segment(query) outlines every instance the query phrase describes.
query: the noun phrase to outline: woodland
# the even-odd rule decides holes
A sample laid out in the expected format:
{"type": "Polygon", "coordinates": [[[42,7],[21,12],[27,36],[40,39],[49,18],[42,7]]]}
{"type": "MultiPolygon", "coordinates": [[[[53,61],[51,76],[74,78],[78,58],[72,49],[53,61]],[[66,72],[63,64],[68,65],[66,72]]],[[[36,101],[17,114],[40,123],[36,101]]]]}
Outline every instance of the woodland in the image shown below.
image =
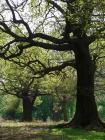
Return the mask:
{"type": "MultiPolygon", "coordinates": [[[[34,130],[37,124],[38,129],[42,129],[45,130],[53,127],[58,133],[58,135],[63,134],[68,137],[64,138],[64,140],[69,139],[69,135],[73,133],[79,135],[80,140],[82,140],[80,133],[84,134],[88,130],[105,131],[105,64],[105,16],[105,0],[4,0],[0,2],[0,130],[0,139],[5,136],[1,134],[10,130],[15,134],[14,130],[7,128],[9,124],[15,123],[17,129],[17,122],[19,122],[21,126],[28,127],[31,136],[31,126],[34,130]],[[27,126],[24,126],[25,122],[27,126]],[[77,129],[83,129],[80,131],[77,129]]],[[[94,140],[101,140],[96,135],[94,140]]],[[[102,138],[104,139],[105,135],[102,134],[102,138]]],[[[46,135],[47,132],[44,133],[42,137],[46,135]]],[[[94,138],[92,136],[89,140],[94,138]]],[[[49,135],[52,136],[53,132],[49,135]]],[[[56,138],[57,140],[62,138],[56,138]]]]}

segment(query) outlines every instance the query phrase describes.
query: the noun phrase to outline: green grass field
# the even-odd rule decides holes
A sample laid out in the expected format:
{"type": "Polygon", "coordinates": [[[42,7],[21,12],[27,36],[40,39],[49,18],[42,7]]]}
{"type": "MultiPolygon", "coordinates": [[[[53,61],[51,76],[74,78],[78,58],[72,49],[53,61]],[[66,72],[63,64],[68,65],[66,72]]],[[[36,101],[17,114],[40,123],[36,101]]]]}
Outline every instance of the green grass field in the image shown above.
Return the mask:
{"type": "Polygon", "coordinates": [[[103,132],[89,131],[78,129],[73,129],[69,128],[63,129],[59,129],[49,128],[49,125],[53,125],[53,123],[45,123],[37,122],[29,123],[11,122],[4,122],[0,123],[0,140],[105,140],[105,133],[103,132]]]}

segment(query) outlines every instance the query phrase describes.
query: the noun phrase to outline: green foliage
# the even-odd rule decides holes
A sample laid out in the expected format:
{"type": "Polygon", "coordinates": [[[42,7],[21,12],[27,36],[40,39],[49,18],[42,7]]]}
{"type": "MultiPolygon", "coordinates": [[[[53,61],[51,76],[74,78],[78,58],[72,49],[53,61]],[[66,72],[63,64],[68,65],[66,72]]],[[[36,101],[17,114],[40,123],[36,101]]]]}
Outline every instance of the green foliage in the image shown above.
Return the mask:
{"type": "Polygon", "coordinates": [[[52,112],[53,114],[52,109],[53,106],[52,97],[46,96],[42,96],[41,98],[40,96],[40,101],[41,99],[40,104],[36,104],[35,102],[35,104],[33,112],[33,114],[35,117],[35,118],[40,120],[40,119],[44,121],[47,121],[48,117],[51,119],[52,119],[52,112]],[[35,113],[34,111],[35,109],[35,113]]]}
{"type": "Polygon", "coordinates": [[[102,92],[100,95],[96,95],[97,103],[98,110],[100,117],[104,122],[105,118],[105,96],[102,92]]]}
{"type": "Polygon", "coordinates": [[[5,95],[3,96],[2,97],[2,102],[0,102],[0,108],[1,106],[0,110],[0,114],[3,118],[8,119],[16,119],[18,115],[21,110],[21,108],[19,108],[20,101],[21,100],[13,96],[9,95],[5,95]]]}
{"type": "MultiPolygon", "coordinates": [[[[18,97],[21,97],[24,89],[26,89],[28,90],[25,91],[35,91],[36,87],[38,87],[39,92],[42,94],[52,94],[54,97],[57,103],[58,101],[59,103],[60,96],[66,94],[69,96],[70,96],[74,93],[75,89],[75,73],[71,68],[67,68],[61,72],[58,71],[54,74],[45,76],[44,78],[38,79],[35,78],[34,81],[31,86],[27,89],[28,86],[28,85],[33,77],[37,75],[34,75],[35,72],[45,68],[46,67],[52,67],[60,63],[60,62],[62,58],[62,62],[61,63],[66,60],[69,60],[69,53],[55,53],[51,51],[48,52],[44,50],[32,48],[31,49],[25,50],[21,56],[21,57],[13,59],[13,61],[14,63],[7,61],[5,61],[1,60],[1,74],[2,79],[4,79],[5,88],[3,87],[2,82],[0,85],[1,89],[0,89],[2,94],[10,94],[14,95],[18,97]],[[6,87],[7,91],[5,90],[6,87]],[[72,82],[71,80],[72,78],[72,82]],[[63,81],[63,85],[62,83],[63,81]]],[[[33,117],[40,119],[47,119],[48,115],[52,120],[52,103],[51,106],[49,100],[52,102],[51,100],[43,97],[38,97],[35,102],[35,109],[33,112],[33,117]]],[[[17,115],[17,118],[22,111],[23,110],[18,108],[17,111],[19,113],[15,114],[17,115]]],[[[22,104],[21,103],[20,108],[22,108],[22,104]]],[[[14,107],[15,105],[13,101],[14,107]]]]}
{"type": "Polygon", "coordinates": [[[89,131],[84,130],[80,129],[72,129],[68,128],[67,130],[67,128],[65,129],[60,130],[62,129],[58,130],[60,129],[53,129],[52,132],[53,136],[55,134],[63,137],[62,138],[62,139],[71,140],[69,139],[74,140],[104,140],[105,136],[104,132],[89,131]]]}

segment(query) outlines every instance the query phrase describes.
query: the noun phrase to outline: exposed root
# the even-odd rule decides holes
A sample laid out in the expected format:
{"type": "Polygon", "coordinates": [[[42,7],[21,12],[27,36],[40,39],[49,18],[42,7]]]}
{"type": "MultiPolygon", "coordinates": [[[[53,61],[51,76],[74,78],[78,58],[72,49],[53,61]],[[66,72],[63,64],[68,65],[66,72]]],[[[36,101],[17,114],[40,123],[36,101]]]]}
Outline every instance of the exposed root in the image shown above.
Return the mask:
{"type": "Polygon", "coordinates": [[[85,125],[83,125],[79,123],[76,121],[72,121],[68,123],[65,123],[57,125],[56,128],[79,128],[87,130],[92,130],[101,131],[105,131],[105,123],[103,123],[100,119],[96,121],[91,121],[89,124],[85,125]]]}

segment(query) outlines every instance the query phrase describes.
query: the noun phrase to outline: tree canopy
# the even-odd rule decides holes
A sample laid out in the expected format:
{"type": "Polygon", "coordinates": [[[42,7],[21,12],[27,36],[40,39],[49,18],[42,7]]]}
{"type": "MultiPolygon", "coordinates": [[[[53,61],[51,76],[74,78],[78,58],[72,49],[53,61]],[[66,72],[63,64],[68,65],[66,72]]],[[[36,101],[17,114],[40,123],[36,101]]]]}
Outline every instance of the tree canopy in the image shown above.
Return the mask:
{"type": "Polygon", "coordinates": [[[1,18],[0,23],[1,37],[5,35],[5,37],[1,42],[1,57],[5,58],[6,59],[14,57],[20,55],[23,51],[25,49],[29,48],[33,46],[40,47],[45,49],[49,49],[63,51],[67,51],[75,49],[75,44],[79,38],[83,37],[81,36],[86,36],[89,44],[96,40],[97,39],[104,38],[104,5],[104,1],[95,0],[89,1],[82,1],[84,0],[78,1],[55,1],[57,2],[50,0],[40,1],[28,0],[30,1],[23,0],[25,1],[16,1],[6,0],[0,3],[1,10],[0,13],[1,18]]]}

